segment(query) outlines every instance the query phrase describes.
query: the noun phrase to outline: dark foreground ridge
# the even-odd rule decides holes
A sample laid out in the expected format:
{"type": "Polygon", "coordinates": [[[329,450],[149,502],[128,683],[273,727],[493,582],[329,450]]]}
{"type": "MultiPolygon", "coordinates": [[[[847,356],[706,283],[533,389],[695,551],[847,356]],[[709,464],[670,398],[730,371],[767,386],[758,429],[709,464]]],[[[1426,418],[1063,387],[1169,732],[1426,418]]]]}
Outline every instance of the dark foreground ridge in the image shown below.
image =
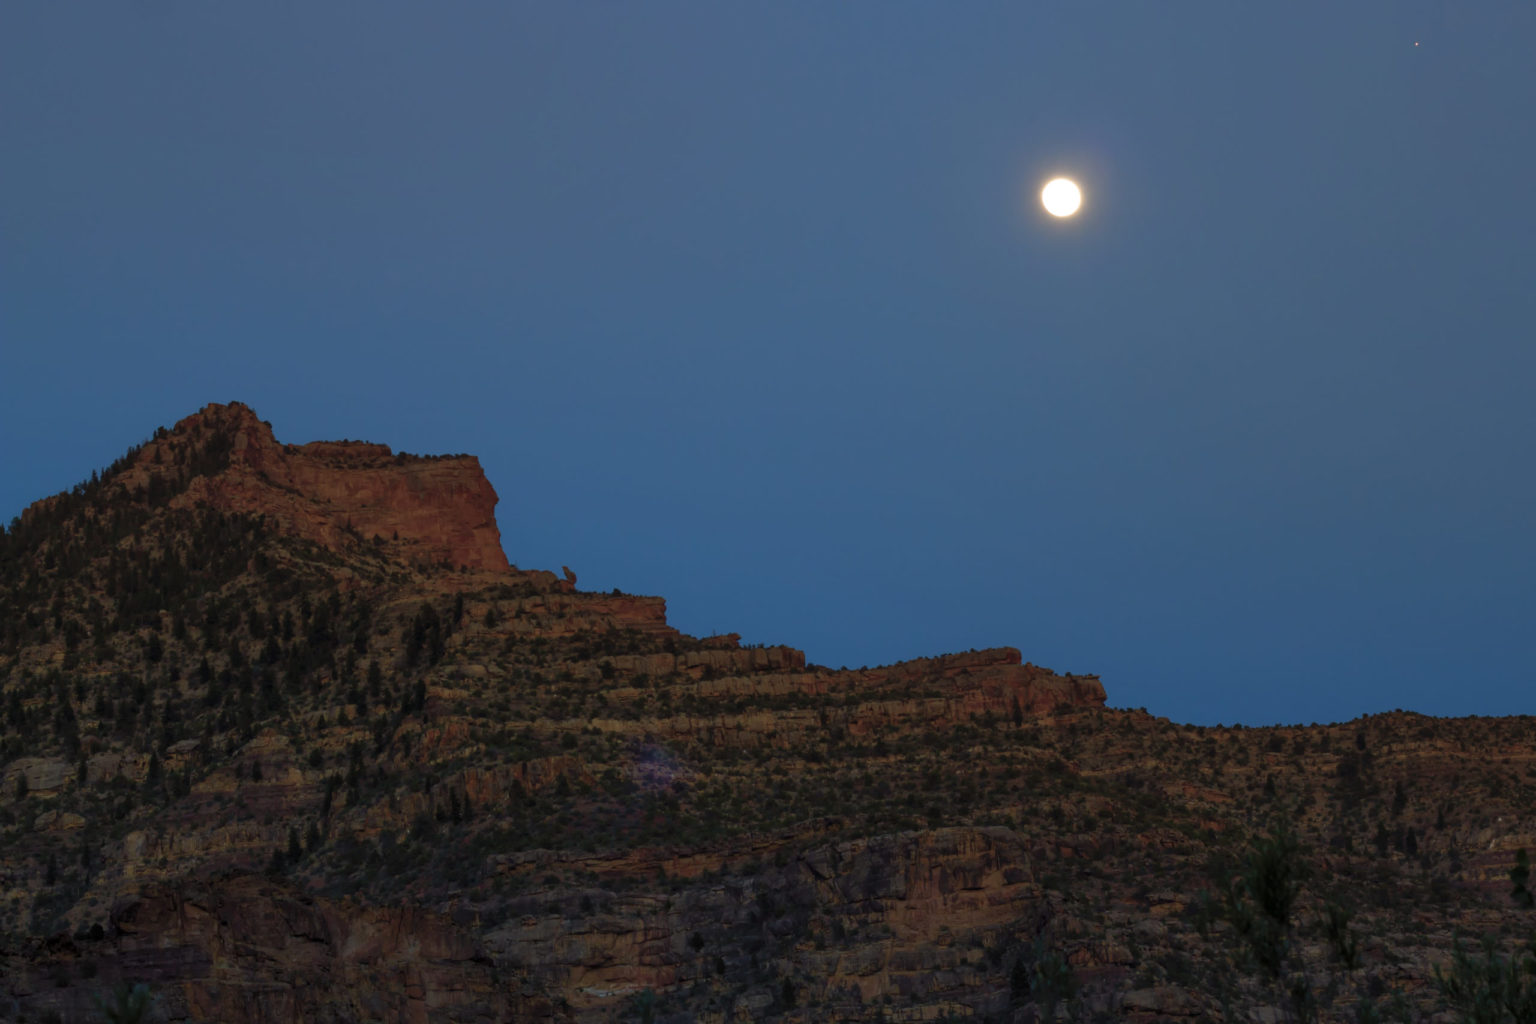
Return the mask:
{"type": "Polygon", "coordinates": [[[1400,712],[1313,728],[1197,728],[1107,706],[1100,681],[1032,666],[1012,647],[836,672],[787,647],[743,647],[736,635],[692,638],[668,626],[661,598],[580,592],[570,577],[508,566],[493,516],[496,495],[471,456],[423,458],[356,441],[283,445],[248,407],[210,404],[68,492],[35,503],[0,536],[0,767],[0,1019],[101,1020],[95,998],[147,984],[155,1019],[170,1021],[796,1021],[1357,1019],[1364,999],[1420,1015],[1456,1004],[1433,980],[1459,933],[1496,933],[1503,952],[1530,929],[1534,913],[1509,897],[1518,849],[1536,844],[1531,815],[1536,766],[1531,719],[1438,720],[1400,712]]]}

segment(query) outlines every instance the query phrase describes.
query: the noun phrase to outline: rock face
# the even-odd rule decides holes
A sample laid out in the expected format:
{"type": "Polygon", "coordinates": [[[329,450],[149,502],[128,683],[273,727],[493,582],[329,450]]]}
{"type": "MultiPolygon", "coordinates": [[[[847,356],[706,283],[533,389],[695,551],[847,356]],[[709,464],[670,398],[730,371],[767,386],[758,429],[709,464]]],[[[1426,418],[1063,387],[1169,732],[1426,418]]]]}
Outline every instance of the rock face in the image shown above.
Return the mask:
{"type": "Polygon", "coordinates": [[[204,504],[226,511],[259,513],[273,517],[283,528],[335,552],[361,541],[403,545],[402,557],[413,563],[501,571],[508,567],[494,515],[497,496],[474,456],[424,457],[393,453],[386,445],[351,441],[278,444],[269,425],[242,403],[212,404],[178,422],[174,429],[146,445],[122,480],[124,488],[148,487],[150,480],[185,465],[210,445],[227,448],[228,465],[220,472],[192,479],[184,492],[171,501],[174,508],[204,504]]]}
{"type": "MultiPolygon", "coordinates": [[[[163,1019],[199,1021],[384,1020],[425,1024],[430,1021],[491,1023],[516,1020],[521,999],[501,981],[482,946],[442,915],[412,907],[363,909],[309,896],[248,874],[177,887],[150,885],[122,900],[111,912],[111,944],[86,937],[58,945],[76,973],[88,962],[95,977],[149,983],[160,995],[157,1008],[163,1019]]],[[[85,1019],[94,1009],[84,986],[60,986],[26,976],[11,981],[42,992],[34,1007],[72,1019],[85,1019]]]]}
{"type": "Polygon", "coordinates": [[[833,671],[791,646],[743,646],[737,633],[694,639],[669,625],[661,598],[578,591],[574,572],[521,571],[507,565],[492,516],[496,497],[472,457],[419,459],[358,441],[286,446],[244,405],[210,406],[160,434],[92,483],[35,504],[15,530],[0,533],[0,1020],[90,1019],[94,997],[120,981],[152,984],[160,1018],[172,1022],[733,1023],[967,1019],[1026,1024],[1048,1016],[1044,992],[1073,990],[1075,1020],[1217,1019],[1231,1003],[1245,1020],[1273,1018],[1274,994],[1248,983],[1211,990],[1206,979],[1230,976],[1233,937],[1201,917],[1202,894],[1230,887],[1213,877],[1276,813],[1290,818],[1307,843],[1312,886],[1299,897],[1297,919],[1318,920],[1326,900],[1355,909],[1364,965],[1349,983],[1326,988],[1321,934],[1298,932],[1296,970],[1316,970],[1319,992],[1343,993],[1322,1019],[1356,1020],[1351,992],[1397,987],[1420,999],[1458,931],[1522,933],[1507,874],[1517,850],[1536,844],[1533,723],[1527,719],[1440,721],[1401,713],[1343,725],[1243,730],[1184,726],[1109,707],[1096,676],[1058,675],[1006,647],[833,671]]]}
{"type": "MultiPolygon", "coordinates": [[[[564,993],[579,1019],[601,1020],[618,994],[710,984],[716,953],[775,929],[787,930],[813,914],[870,932],[863,940],[846,938],[830,951],[804,947],[792,951],[793,975],[804,979],[801,999],[829,1009],[821,1019],[857,1019],[862,1005],[877,1005],[885,994],[900,992],[907,1001],[968,1003],[978,977],[958,950],[936,946],[934,936],[985,934],[1037,917],[1047,905],[1030,867],[1030,849],[1012,829],[952,828],[815,844],[796,856],[751,877],[731,877],[733,869],[784,847],[768,837],[742,841],[705,862],[693,857],[645,858],[595,857],[565,861],[562,869],[624,879],[656,874],[691,879],[687,900],[672,903],[647,896],[607,898],[601,913],[575,919],[535,907],[489,932],[486,942],[496,955],[529,965],[539,984],[564,993]]],[[[508,877],[534,876],[551,868],[548,860],[525,858],[504,865],[508,877]]],[[[994,998],[979,1008],[993,1011],[1007,1007],[994,998]]]]}

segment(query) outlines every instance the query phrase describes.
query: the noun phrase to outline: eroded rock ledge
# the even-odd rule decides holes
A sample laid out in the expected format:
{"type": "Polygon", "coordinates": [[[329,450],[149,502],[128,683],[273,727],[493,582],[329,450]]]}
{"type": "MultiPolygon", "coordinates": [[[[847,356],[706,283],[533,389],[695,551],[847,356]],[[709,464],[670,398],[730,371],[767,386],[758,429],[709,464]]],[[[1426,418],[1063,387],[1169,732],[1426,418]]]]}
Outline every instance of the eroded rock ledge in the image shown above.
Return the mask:
{"type": "Polygon", "coordinates": [[[286,530],[337,552],[358,541],[403,545],[401,553],[411,563],[483,570],[508,569],[494,515],[498,498],[474,455],[427,457],[398,453],[381,444],[347,441],[322,441],[301,445],[279,444],[270,426],[244,404],[210,404],[144,446],[120,482],[130,491],[150,488],[152,479],[171,475],[211,449],[227,452],[227,465],[216,473],[196,476],[170,503],[172,507],[208,506],[226,511],[269,515],[286,530]]]}

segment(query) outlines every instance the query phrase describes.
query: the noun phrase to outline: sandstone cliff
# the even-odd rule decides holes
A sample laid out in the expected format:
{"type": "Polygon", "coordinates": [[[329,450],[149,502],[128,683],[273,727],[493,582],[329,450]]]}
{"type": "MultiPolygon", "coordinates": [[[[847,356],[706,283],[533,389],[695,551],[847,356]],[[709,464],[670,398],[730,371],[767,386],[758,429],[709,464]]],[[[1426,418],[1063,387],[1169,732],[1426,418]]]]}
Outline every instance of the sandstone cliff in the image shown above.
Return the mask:
{"type": "Polygon", "coordinates": [[[153,481],[173,476],[213,448],[228,461],[215,472],[194,477],[171,502],[172,508],[204,505],[224,511],[254,513],[270,517],[282,530],[340,552],[360,542],[400,545],[399,557],[411,563],[500,571],[508,567],[493,512],[498,499],[474,456],[425,457],[393,453],[386,445],[351,441],[313,442],[301,445],[278,444],[271,428],[243,403],[208,405],[144,446],[118,483],[127,491],[148,493],[153,481]]]}

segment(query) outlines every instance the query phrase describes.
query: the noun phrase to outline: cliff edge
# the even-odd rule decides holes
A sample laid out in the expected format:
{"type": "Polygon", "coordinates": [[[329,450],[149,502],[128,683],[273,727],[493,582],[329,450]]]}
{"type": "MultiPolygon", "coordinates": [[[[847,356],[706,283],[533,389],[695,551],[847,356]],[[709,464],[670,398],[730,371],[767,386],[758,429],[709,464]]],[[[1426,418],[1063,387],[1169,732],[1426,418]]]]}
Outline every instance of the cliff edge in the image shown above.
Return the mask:
{"type": "Polygon", "coordinates": [[[401,545],[400,556],[411,563],[497,571],[509,569],[494,515],[498,497],[473,455],[426,457],[393,452],[387,445],[349,441],[319,441],[301,445],[278,443],[270,426],[242,403],[209,404],[146,444],[118,479],[128,491],[175,486],[176,477],[199,465],[214,471],[190,475],[183,490],[168,502],[171,507],[207,506],[226,512],[267,514],[286,529],[325,548],[339,552],[357,541],[401,545]]]}

